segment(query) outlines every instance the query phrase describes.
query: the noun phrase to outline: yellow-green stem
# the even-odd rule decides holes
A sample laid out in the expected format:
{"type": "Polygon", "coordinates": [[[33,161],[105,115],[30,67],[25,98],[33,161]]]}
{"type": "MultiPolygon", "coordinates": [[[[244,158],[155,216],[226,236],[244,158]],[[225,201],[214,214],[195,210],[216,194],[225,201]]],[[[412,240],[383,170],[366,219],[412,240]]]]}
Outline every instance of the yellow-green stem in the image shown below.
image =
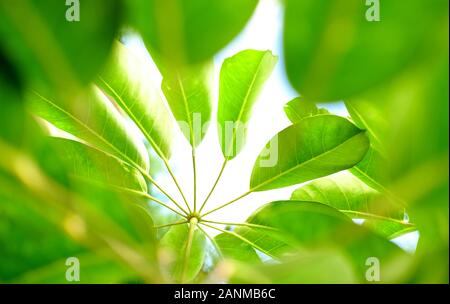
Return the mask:
{"type": "Polygon", "coordinates": [[[189,259],[194,235],[195,228],[198,222],[197,218],[196,217],[192,217],[189,221],[189,230],[187,242],[185,250],[185,254],[183,268],[181,277],[181,281],[182,283],[186,281],[186,274],[188,266],[189,259]]]}
{"type": "Polygon", "coordinates": [[[201,213],[201,212],[205,206],[210,197],[214,191],[223,173],[225,168],[228,161],[228,157],[227,159],[226,157],[223,163],[220,171],[213,185],[213,186],[202,204],[201,209],[200,207],[199,213],[201,213]]]}

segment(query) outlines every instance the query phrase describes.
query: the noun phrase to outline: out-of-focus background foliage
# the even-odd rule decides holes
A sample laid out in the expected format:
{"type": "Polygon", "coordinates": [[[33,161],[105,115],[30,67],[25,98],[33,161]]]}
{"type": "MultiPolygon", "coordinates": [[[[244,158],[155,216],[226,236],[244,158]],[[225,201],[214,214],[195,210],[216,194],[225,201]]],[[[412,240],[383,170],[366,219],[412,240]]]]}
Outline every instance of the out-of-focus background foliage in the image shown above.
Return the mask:
{"type": "MultiPolygon", "coordinates": [[[[156,176],[162,165],[155,159],[159,156],[168,161],[176,151],[171,151],[172,117],[156,89],[161,85],[146,77],[145,67],[128,58],[118,41],[131,34],[140,36],[162,75],[170,79],[172,71],[185,71],[209,62],[243,30],[261,0],[80,0],[80,21],[70,22],[65,18],[74,1],[30,0],[0,1],[0,282],[65,282],[66,257],[77,256],[82,266],[82,282],[170,282],[174,279],[165,270],[171,262],[164,248],[181,249],[185,225],[172,229],[155,230],[154,226],[179,220],[176,214],[169,214],[149,201],[145,194],[157,194],[145,175],[156,176]],[[150,144],[136,137],[128,120],[135,113],[143,113],[142,126],[156,142],[150,144]],[[121,100],[136,98],[145,102],[127,111],[108,99],[117,92],[121,100]],[[46,136],[56,127],[74,136],[76,140],[46,136]],[[115,191],[123,187],[132,191],[115,191]]],[[[380,0],[380,21],[370,22],[365,18],[369,6],[364,0],[284,0],[278,4],[284,11],[282,64],[290,84],[302,98],[286,106],[289,118],[295,123],[296,102],[308,104],[315,111],[313,104],[344,103],[355,125],[366,131],[371,145],[365,159],[349,171],[369,188],[400,203],[420,235],[415,253],[395,256],[396,248],[379,248],[379,255],[393,257],[388,265],[382,265],[383,281],[410,283],[448,283],[448,234],[449,230],[448,163],[449,98],[448,93],[448,0],[380,0]]],[[[342,251],[330,250],[309,251],[282,264],[267,263],[254,268],[251,259],[258,259],[233,239],[223,234],[216,242],[242,249],[241,258],[218,263],[211,247],[191,248],[196,261],[187,272],[198,282],[362,282],[364,261],[355,278],[342,251]]],[[[259,212],[252,220],[284,228],[277,220],[298,212],[299,230],[315,229],[312,212],[275,204],[259,212]]],[[[345,252],[349,255],[366,250],[367,245],[356,242],[345,252]]],[[[292,193],[292,200],[307,200],[305,188],[292,193]]],[[[358,232],[349,228],[342,240],[357,236],[358,232]]],[[[316,180],[315,188],[330,187],[326,180],[316,180]]],[[[387,224],[380,235],[399,230],[387,224]]],[[[310,200],[321,202],[310,190],[310,200]]],[[[375,234],[368,242],[378,243],[375,234]]],[[[200,232],[194,238],[205,238],[200,232]]]]}

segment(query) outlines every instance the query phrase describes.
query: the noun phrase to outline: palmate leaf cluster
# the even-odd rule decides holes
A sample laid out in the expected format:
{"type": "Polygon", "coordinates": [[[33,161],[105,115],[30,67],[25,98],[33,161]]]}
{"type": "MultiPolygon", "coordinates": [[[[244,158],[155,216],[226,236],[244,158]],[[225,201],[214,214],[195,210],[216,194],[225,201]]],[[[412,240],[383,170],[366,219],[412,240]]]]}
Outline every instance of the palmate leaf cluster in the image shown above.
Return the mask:
{"type": "Polygon", "coordinates": [[[209,200],[227,167],[245,147],[247,133],[240,128],[248,123],[261,91],[280,60],[269,50],[243,50],[221,63],[219,79],[213,80],[213,56],[241,32],[258,5],[258,0],[126,0],[80,1],[80,22],[68,22],[65,18],[68,7],[62,2],[46,0],[17,0],[0,2],[0,282],[65,283],[66,259],[71,256],[80,259],[82,283],[188,282],[273,283],[367,283],[367,258],[376,257],[380,264],[381,282],[448,283],[448,1],[436,0],[433,6],[421,0],[383,2],[380,22],[367,22],[365,1],[347,0],[286,0],[279,4],[285,8],[283,38],[284,71],[300,97],[283,103],[290,126],[278,132],[256,156],[247,192],[213,207],[209,200]],[[223,156],[222,169],[210,178],[211,190],[205,198],[197,195],[196,150],[206,134],[197,128],[209,123],[208,132],[216,132],[223,156]],[[222,210],[251,194],[297,185],[290,197],[266,203],[242,223],[225,223],[215,220],[222,210]],[[141,36],[163,79],[155,82],[147,63],[119,40],[129,31],[141,36]],[[193,161],[182,170],[192,170],[193,197],[186,196],[169,161],[175,153],[189,153],[193,161]],[[416,252],[406,252],[391,241],[414,231],[420,235],[416,252]],[[326,109],[327,102],[343,102],[350,116],[339,117],[326,109]],[[174,150],[173,139],[181,131],[190,145],[190,151],[174,150]],[[157,178],[162,171],[169,176],[177,193],[169,193],[157,178]],[[277,162],[266,165],[267,150],[277,154],[277,162]],[[276,151],[270,149],[276,141],[276,151]]]}

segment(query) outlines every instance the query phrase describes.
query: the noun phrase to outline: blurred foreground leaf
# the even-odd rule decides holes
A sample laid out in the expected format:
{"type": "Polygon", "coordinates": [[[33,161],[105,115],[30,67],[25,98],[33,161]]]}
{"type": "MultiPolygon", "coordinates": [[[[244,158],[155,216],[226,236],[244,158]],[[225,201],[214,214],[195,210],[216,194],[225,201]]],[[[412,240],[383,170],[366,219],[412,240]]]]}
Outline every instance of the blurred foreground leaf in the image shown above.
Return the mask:
{"type": "Polygon", "coordinates": [[[121,10],[120,0],[81,1],[79,16],[79,21],[70,21],[66,19],[66,12],[70,9],[64,3],[50,0],[20,0],[13,2],[3,0],[0,4],[0,32],[2,36],[2,47],[5,47],[9,56],[20,70],[23,82],[45,82],[63,91],[77,84],[86,85],[94,78],[99,70],[104,64],[121,21],[120,11],[121,10]]]}
{"type": "Polygon", "coordinates": [[[132,0],[126,2],[129,14],[128,20],[141,34],[151,54],[161,58],[168,63],[177,67],[203,62],[209,59],[233,39],[242,29],[250,18],[259,0],[192,0],[188,1],[180,0],[169,0],[165,1],[153,0],[132,0]]]}
{"type": "Polygon", "coordinates": [[[286,69],[290,82],[302,96],[318,101],[336,101],[359,94],[383,82],[387,82],[408,66],[423,58],[430,45],[442,30],[448,22],[448,0],[435,0],[431,6],[421,0],[411,0],[406,3],[399,0],[383,1],[377,6],[378,0],[366,5],[366,1],[354,0],[337,0],[333,1],[321,0],[286,0],[284,34],[284,50],[286,58],[286,69]],[[378,15],[380,20],[372,19],[378,15]]]}

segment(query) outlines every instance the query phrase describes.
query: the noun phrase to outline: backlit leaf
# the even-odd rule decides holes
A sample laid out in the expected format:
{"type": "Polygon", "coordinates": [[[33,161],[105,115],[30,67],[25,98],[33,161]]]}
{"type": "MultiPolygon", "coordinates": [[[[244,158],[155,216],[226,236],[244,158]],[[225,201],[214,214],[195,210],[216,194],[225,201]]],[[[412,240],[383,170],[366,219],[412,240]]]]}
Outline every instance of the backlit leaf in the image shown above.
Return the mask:
{"type": "Polygon", "coordinates": [[[290,126],[277,134],[266,147],[272,153],[277,153],[277,161],[273,166],[267,165],[264,161],[267,157],[265,150],[256,160],[251,177],[250,186],[251,191],[261,191],[279,188],[304,182],[350,168],[356,164],[364,157],[369,145],[368,139],[364,132],[345,119],[337,116],[329,115],[320,115],[303,119],[298,123],[290,126]],[[277,142],[275,149],[273,142],[277,142]]]}

